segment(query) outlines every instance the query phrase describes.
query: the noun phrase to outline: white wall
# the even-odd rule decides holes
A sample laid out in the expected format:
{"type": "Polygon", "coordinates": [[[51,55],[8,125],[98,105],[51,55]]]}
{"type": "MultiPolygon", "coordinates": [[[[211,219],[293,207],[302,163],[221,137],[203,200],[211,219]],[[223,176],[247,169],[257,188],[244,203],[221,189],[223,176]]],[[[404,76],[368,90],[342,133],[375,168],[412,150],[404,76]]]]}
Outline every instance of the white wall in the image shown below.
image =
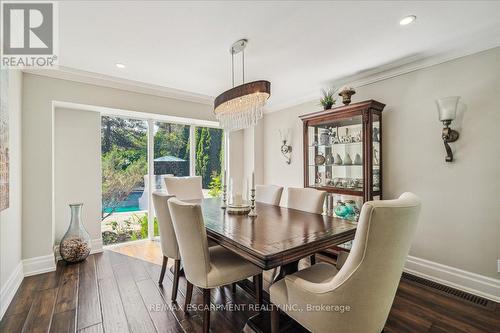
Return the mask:
{"type": "Polygon", "coordinates": [[[9,174],[10,190],[10,203],[8,208],[0,212],[0,299],[1,303],[0,310],[0,318],[1,318],[11,297],[10,293],[16,289],[16,270],[21,269],[20,273],[22,278],[21,254],[21,236],[22,216],[21,193],[22,189],[21,170],[21,133],[22,81],[22,73],[17,70],[9,70],[4,72],[9,76],[8,98],[9,102],[9,120],[10,170],[9,174]]]}
{"type": "Polygon", "coordinates": [[[70,203],[83,203],[82,218],[86,229],[89,233],[94,245],[99,243],[101,235],[101,115],[96,112],[57,108],[55,112],[54,129],[54,153],[55,217],[55,241],[57,245],[69,226],[70,218],[70,203]]]}
{"type": "MultiPolygon", "coordinates": [[[[357,93],[353,97],[353,102],[375,99],[387,105],[383,113],[384,198],[394,198],[405,191],[412,191],[422,198],[423,206],[418,230],[409,255],[495,279],[500,278],[497,272],[497,261],[500,257],[500,216],[498,211],[500,194],[500,140],[498,136],[500,121],[500,47],[491,50],[357,88],[357,93]],[[444,162],[445,152],[441,138],[441,125],[438,121],[434,99],[451,95],[460,95],[467,108],[458,121],[452,125],[460,130],[460,139],[452,145],[456,160],[452,163],[444,162]]],[[[302,123],[297,116],[319,110],[316,100],[301,105],[264,115],[264,170],[265,182],[293,186],[303,186],[302,161],[302,123]],[[293,152],[291,165],[286,165],[279,153],[279,128],[288,127],[293,129],[293,152]]]]}
{"type": "Polygon", "coordinates": [[[191,102],[122,90],[89,84],[51,78],[24,73],[23,80],[22,154],[23,160],[23,233],[22,238],[23,258],[32,258],[52,254],[55,241],[54,186],[53,167],[53,144],[54,128],[53,101],[59,101],[93,105],[112,108],[208,120],[213,120],[212,105],[191,102]]]}

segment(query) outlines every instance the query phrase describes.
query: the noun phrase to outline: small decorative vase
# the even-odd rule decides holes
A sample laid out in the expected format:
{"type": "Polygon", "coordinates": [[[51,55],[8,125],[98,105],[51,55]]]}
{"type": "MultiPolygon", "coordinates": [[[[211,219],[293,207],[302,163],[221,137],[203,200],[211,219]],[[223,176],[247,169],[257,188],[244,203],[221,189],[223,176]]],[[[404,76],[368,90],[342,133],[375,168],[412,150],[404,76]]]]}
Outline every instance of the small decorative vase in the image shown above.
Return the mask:
{"type": "Polygon", "coordinates": [[[349,213],[349,210],[345,203],[341,202],[342,201],[337,201],[337,204],[334,210],[336,216],[343,218],[349,213]]]}
{"type": "Polygon", "coordinates": [[[345,165],[352,165],[352,160],[349,154],[347,153],[344,158],[343,163],[345,165]]]}
{"type": "Polygon", "coordinates": [[[362,165],[362,160],[360,154],[356,154],[355,156],[354,163],[356,165],[362,165]]]}
{"type": "Polygon", "coordinates": [[[337,153],[335,157],[335,164],[338,165],[342,165],[343,163],[343,162],[339,154],[337,153]]]}
{"type": "Polygon", "coordinates": [[[355,201],[353,200],[347,200],[345,203],[346,208],[347,212],[344,217],[347,219],[352,220],[357,220],[358,214],[358,209],[355,201]]]}
{"type": "Polygon", "coordinates": [[[334,158],[332,153],[331,152],[326,155],[326,162],[325,160],[326,165],[330,165],[334,164],[334,158]]]}
{"type": "Polygon", "coordinates": [[[374,127],[373,130],[373,142],[377,142],[381,141],[379,139],[379,129],[376,127],[374,127]]]}
{"type": "Polygon", "coordinates": [[[85,229],[81,218],[82,202],[77,204],[70,204],[71,216],[70,226],[60,242],[60,253],[63,260],[69,263],[74,263],[82,261],[86,259],[90,253],[91,248],[90,237],[88,233],[85,229]]]}
{"type": "Polygon", "coordinates": [[[351,102],[351,96],[355,94],[355,90],[352,88],[346,88],[339,93],[339,94],[343,99],[342,101],[344,105],[349,105],[351,102]]]}

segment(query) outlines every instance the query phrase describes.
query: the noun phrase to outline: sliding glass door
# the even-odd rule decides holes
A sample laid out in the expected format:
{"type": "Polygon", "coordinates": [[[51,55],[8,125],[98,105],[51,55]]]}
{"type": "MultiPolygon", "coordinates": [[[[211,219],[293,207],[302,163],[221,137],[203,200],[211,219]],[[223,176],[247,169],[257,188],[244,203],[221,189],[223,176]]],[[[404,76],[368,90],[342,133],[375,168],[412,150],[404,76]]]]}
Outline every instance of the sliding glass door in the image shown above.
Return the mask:
{"type": "Polygon", "coordinates": [[[134,240],[148,238],[148,212],[146,180],[148,170],[147,163],[147,147],[148,127],[146,121],[116,117],[102,116],[101,121],[101,151],[102,185],[102,215],[101,228],[104,246],[134,240]]]}
{"type": "Polygon", "coordinates": [[[104,246],[134,240],[152,238],[159,236],[158,225],[151,199],[153,191],[166,191],[164,178],[170,176],[180,177],[194,175],[202,176],[203,192],[206,197],[218,197],[221,192],[221,174],[224,163],[224,138],[222,129],[152,120],[131,119],[113,116],[102,116],[101,131],[102,149],[101,153],[102,165],[102,233],[104,246]]]}

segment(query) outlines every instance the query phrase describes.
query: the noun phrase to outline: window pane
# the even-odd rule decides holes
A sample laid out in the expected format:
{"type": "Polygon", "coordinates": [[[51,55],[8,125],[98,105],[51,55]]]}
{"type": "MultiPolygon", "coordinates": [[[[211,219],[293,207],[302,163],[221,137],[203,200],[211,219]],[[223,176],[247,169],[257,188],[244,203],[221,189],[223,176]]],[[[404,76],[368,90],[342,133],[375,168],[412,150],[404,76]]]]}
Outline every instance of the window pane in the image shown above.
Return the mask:
{"type": "Polygon", "coordinates": [[[197,127],[195,133],[196,152],[195,157],[195,171],[196,175],[202,176],[203,193],[205,197],[218,197],[221,193],[221,172],[223,163],[223,158],[224,154],[223,149],[223,130],[221,129],[201,127],[197,127]]]}
{"type": "Polygon", "coordinates": [[[147,191],[145,191],[145,178],[147,174],[147,122],[138,120],[115,117],[102,116],[101,121],[101,132],[102,192],[102,220],[101,227],[104,245],[146,238],[148,237],[147,220],[147,191]]]}
{"type": "MultiPolygon", "coordinates": [[[[166,190],[164,179],[167,176],[190,176],[190,126],[160,122],[155,122],[154,127],[154,190],[166,190]]],[[[154,235],[159,236],[157,221],[156,216],[154,218],[154,235]]]]}
{"type": "Polygon", "coordinates": [[[185,176],[189,176],[189,162],[190,152],[189,137],[190,127],[186,125],[173,124],[161,122],[155,122],[154,137],[154,163],[155,189],[165,189],[165,185],[163,179],[166,176],[174,176],[178,177],[185,176]]]}

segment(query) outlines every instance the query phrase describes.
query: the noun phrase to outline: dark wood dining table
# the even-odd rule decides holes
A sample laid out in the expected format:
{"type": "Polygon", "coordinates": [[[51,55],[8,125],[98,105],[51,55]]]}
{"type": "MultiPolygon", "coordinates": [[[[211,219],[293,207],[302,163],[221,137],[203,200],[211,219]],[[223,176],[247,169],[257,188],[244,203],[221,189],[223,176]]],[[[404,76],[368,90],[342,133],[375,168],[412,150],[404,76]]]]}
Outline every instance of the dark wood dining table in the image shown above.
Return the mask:
{"type": "MultiPolygon", "coordinates": [[[[221,202],[219,198],[210,198],[197,201],[201,204],[203,216],[208,237],[222,246],[250,261],[264,270],[279,268],[279,274],[275,275],[275,280],[297,271],[299,260],[331,247],[354,239],[357,224],[346,220],[334,217],[306,212],[257,202],[256,207],[257,217],[251,217],[247,215],[233,215],[221,208],[221,202]]],[[[250,321],[262,323],[262,319],[251,317],[250,321]]],[[[251,325],[253,329],[259,331],[255,325],[251,325]]]]}
{"type": "Polygon", "coordinates": [[[355,234],[357,224],[347,220],[318,214],[310,213],[293,209],[256,202],[257,217],[250,217],[246,215],[237,215],[229,214],[221,207],[220,198],[208,198],[201,201],[202,212],[208,237],[224,247],[236,253],[265,270],[286,266],[320,251],[352,240],[355,234]]]}

